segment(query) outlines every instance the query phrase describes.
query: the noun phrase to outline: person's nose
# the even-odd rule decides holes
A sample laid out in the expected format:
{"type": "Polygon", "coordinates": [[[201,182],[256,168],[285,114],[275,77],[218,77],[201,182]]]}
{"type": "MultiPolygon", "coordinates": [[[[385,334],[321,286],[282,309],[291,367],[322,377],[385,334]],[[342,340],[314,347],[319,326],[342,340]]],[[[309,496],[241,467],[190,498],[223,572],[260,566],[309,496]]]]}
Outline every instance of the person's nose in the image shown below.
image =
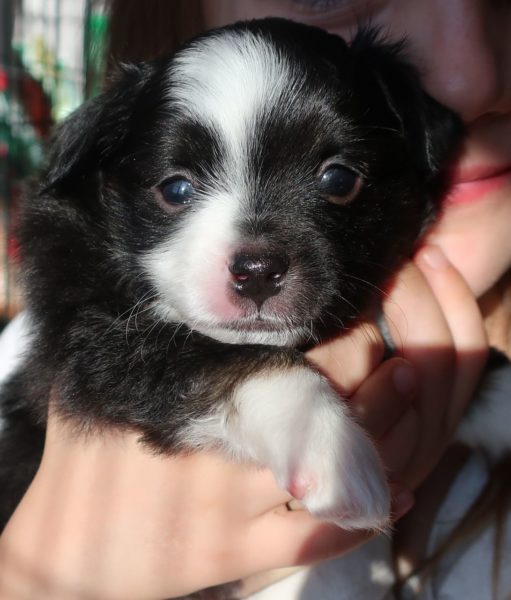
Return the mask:
{"type": "Polygon", "coordinates": [[[511,112],[511,8],[508,2],[497,2],[485,0],[420,0],[410,3],[410,9],[418,11],[413,15],[409,15],[414,30],[410,32],[411,50],[418,63],[426,90],[436,99],[459,113],[466,123],[470,123],[485,115],[511,112]]]}

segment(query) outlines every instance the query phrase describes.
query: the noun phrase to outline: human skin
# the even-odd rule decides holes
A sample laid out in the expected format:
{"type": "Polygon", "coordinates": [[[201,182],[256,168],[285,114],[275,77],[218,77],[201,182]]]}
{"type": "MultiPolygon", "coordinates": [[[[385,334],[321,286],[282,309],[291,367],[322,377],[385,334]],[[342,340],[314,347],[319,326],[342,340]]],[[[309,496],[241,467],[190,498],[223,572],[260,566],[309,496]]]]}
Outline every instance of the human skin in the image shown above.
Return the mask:
{"type": "MultiPolygon", "coordinates": [[[[302,510],[287,511],[290,496],[277,487],[269,471],[232,463],[210,453],[174,458],[155,457],[141,447],[135,434],[108,431],[100,435],[81,436],[51,414],[42,465],[0,540],[0,597],[5,600],[37,597],[41,599],[132,599],[173,597],[208,586],[236,579],[273,568],[312,562],[353,549],[372,535],[367,532],[349,533],[319,522],[302,510]]],[[[414,264],[404,269],[387,305],[395,339],[413,339],[413,345],[402,344],[404,356],[382,362],[382,347],[371,324],[312,353],[311,357],[339,388],[351,396],[351,404],[378,445],[396,496],[394,510],[396,519],[408,510],[413,502],[407,489],[425,478],[450,438],[484,359],[485,337],[477,305],[467,285],[451,265],[441,260],[433,249],[425,249],[414,264]],[[428,315],[426,320],[406,320],[405,315],[417,311],[428,315]],[[423,345],[433,339],[439,353],[432,353],[423,345]]]]}
{"type": "Polygon", "coordinates": [[[388,39],[407,39],[407,54],[419,69],[424,88],[437,100],[460,114],[467,128],[466,142],[457,164],[458,178],[481,180],[496,172],[506,171],[505,177],[487,191],[471,191],[479,197],[463,202],[470,190],[460,190],[458,203],[445,203],[443,215],[429,238],[431,242],[439,246],[468,283],[477,298],[491,288],[509,268],[511,261],[511,237],[508,232],[511,219],[511,65],[511,3],[499,0],[344,0],[257,0],[205,0],[204,7],[208,26],[219,26],[236,20],[273,16],[285,17],[322,27],[343,37],[349,41],[357,30],[357,24],[367,22],[380,27],[388,39]]]}
{"type": "MultiPolygon", "coordinates": [[[[459,180],[476,178],[476,184],[460,184],[457,202],[448,202],[429,242],[402,271],[384,306],[401,357],[382,362],[381,340],[373,326],[314,350],[309,357],[351,400],[362,421],[376,439],[396,490],[402,491],[398,516],[411,506],[404,490],[416,488],[437,464],[469,400],[484,360],[487,340],[476,298],[492,291],[510,265],[511,176],[484,186],[482,179],[511,164],[511,8],[503,2],[479,0],[337,0],[328,11],[318,3],[269,0],[213,0],[204,4],[210,27],[243,18],[285,16],[321,26],[350,38],[358,23],[369,19],[393,37],[408,36],[410,56],[422,71],[424,86],[433,96],[461,114],[468,128],[465,146],[459,160],[459,180]],[[392,376],[396,361],[411,368],[416,382],[405,394],[397,392],[392,376]]],[[[268,472],[231,464],[211,455],[165,459],[148,455],[136,442],[136,434],[105,433],[101,438],[76,436],[52,415],[42,467],[0,541],[0,590],[1,598],[166,598],[268,569],[310,562],[349,550],[367,538],[367,533],[350,534],[317,522],[304,511],[286,511],[287,495],[276,486],[268,472]],[[118,482],[112,477],[96,478],[99,446],[103,467],[113,461],[124,475],[118,482]],[[112,528],[106,526],[105,508],[107,503],[116,508],[112,528]],[[74,472],[73,485],[63,486],[63,472],[74,472]],[[52,538],[42,535],[51,523],[52,538]]]]}

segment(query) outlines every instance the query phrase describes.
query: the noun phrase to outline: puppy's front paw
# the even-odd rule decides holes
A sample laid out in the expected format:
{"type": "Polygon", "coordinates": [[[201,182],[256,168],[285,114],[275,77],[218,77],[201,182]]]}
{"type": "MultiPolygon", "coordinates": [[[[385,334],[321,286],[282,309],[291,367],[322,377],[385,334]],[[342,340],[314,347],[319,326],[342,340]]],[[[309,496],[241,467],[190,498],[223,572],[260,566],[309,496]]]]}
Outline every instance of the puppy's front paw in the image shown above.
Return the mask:
{"type": "Polygon", "coordinates": [[[322,520],[331,521],[346,529],[363,528],[383,530],[388,526],[390,506],[389,490],[379,457],[371,441],[350,415],[346,405],[319,374],[305,367],[298,367],[287,371],[253,379],[242,385],[236,396],[239,419],[239,443],[249,442],[251,457],[271,467],[280,486],[302,501],[308,510],[322,520]]]}

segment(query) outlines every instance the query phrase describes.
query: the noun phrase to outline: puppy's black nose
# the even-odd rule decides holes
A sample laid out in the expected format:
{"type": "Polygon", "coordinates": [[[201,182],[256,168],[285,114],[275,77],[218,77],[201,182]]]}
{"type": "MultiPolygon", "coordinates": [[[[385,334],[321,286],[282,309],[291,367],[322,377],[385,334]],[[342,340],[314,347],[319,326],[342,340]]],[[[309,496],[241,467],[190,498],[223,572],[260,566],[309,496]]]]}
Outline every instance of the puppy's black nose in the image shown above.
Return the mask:
{"type": "Polygon", "coordinates": [[[269,298],[279,293],[283,281],[289,266],[289,259],[285,253],[240,253],[235,255],[229,269],[233,276],[234,288],[239,295],[249,298],[254,301],[259,308],[269,298]]]}

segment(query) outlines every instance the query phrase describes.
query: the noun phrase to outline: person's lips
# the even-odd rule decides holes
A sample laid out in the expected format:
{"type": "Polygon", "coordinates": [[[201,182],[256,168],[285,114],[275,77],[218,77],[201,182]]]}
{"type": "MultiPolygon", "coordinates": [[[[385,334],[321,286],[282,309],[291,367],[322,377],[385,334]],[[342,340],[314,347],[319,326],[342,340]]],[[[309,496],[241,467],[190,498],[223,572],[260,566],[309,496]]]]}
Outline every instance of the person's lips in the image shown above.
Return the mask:
{"type": "Polygon", "coordinates": [[[456,205],[473,203],[482,200],[493,192],[502,188],[511,181],[511,164],[501,165],[483,165],[466,168],[462,168],[454,170],[451,180],[452,184],[446,199],[447,203],[456,205]]]}

